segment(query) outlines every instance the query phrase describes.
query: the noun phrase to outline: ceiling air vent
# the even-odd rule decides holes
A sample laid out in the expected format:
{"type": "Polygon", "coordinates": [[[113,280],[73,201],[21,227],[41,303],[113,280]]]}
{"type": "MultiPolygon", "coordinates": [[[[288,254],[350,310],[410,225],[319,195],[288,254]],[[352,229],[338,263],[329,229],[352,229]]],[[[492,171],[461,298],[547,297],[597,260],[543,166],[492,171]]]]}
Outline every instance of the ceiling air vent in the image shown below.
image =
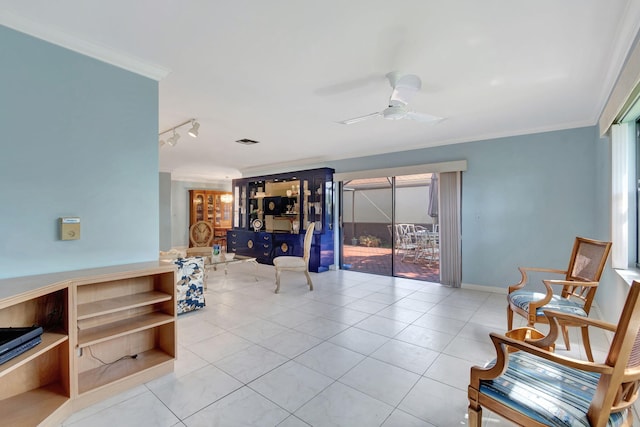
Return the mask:
{"type": "Polygon", "coordinates": [[[245,145],[252,145],[260,143],[257,141],[245,138],[244,139],[240,139],[236,141],[237,143],[245,145]]]}

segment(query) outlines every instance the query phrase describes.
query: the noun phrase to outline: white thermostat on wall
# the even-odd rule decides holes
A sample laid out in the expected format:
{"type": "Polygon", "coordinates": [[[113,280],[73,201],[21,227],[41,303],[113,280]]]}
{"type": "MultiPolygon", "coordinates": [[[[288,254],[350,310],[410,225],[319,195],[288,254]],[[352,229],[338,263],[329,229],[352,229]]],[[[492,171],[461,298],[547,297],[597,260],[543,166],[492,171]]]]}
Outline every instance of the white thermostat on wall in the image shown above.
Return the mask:
{"type": "Polygon", "coordinates": [[[80,217],[59,217],[60,227],[60,240],[76,240],[80,238],[80,217]]]}

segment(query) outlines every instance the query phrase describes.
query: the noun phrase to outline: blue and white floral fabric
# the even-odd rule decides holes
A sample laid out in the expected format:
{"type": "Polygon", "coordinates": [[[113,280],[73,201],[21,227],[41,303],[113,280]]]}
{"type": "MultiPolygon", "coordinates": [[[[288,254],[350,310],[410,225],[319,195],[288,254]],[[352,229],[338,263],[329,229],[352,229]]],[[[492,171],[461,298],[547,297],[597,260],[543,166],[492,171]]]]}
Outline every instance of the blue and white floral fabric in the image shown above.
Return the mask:
{"type": "Polygon", "coordinates": [[[205,306],[205,302],[203,285],[204,269],[204,258],[200,257],[189,257],[187,258],[179,258],[173,262],[178,265],[177,280],[177,313],[180,314],[191,311],[196,310],[205,306]]]}

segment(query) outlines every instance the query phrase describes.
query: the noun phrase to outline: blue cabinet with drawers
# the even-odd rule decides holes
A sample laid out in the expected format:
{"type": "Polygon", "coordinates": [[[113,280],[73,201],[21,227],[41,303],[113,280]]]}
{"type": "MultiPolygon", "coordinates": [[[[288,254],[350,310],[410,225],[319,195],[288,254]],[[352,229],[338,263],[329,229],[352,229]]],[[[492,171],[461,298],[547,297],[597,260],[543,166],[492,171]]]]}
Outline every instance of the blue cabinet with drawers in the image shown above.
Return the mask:
{"type": "Polygon", "coordinates": [[[259,262],[266,263],[270,263],[273,257],[273,250],[272,237],[271,233],[263,232],[255,232],[243,230],[229,230],[227,233],[227,251],[236,253],[240,255],[255,257],[259,262]]]}
{"type": "Polygon", "coordinates": [[[328,270],[334,259],[333,201],[334,197],[333,169],[327,168],[316,169],[238,179],[232,182],[234,200],[233,227],[227,234],[228,251],[254,257],[261,263],[271,264],[275,256],[302,256],[304,236],[309,225],[314,222],[315,228],[309,265],[310,271],[319,272],[328,270]]]}

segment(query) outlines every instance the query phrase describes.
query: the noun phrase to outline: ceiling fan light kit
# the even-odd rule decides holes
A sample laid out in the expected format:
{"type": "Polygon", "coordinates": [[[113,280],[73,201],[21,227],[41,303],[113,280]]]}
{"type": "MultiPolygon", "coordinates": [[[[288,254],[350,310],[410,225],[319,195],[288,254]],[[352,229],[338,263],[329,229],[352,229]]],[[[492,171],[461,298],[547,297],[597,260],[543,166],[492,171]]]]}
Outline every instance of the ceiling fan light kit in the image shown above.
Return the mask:
{"type": "Polygon", "coordinates": [[[408,111],[405,105],[397,105],[395,106],[390,106],[384,110],[383,109],[382,115],[385,119],[394,120],[402,119],[406,115],[408,111]]]}
{"type": "Polygon", "coordinates": [[[166,144],[173,147],[178,143],[178,139],[182,136],[175,130],[187,124],[191,124],[191,128],[187,132],[190,136],[194,138],[198,137],[200,124],[196,119],[190,119],[175,126],[159,133],[159,137],[167,133],[172,132],[171,136],[165,140],[161,139],[159,141],[159,148],[166,144]]]}
{"type": "Polygon", "coordinates": [[[339,123],[348,125],[356,123],[380,116],[388,120],[408,119],[425,123],[436,122],[444,119],[439,117],[409,110],[408,104],[411,99],[421,88],[421,80],[418,76],[411,74],[403,74],[396,71],[387,74],[386,76],[393,90],[388,102],[388,107],[381,111],[358,117],[341,121],[339,123]]]}

